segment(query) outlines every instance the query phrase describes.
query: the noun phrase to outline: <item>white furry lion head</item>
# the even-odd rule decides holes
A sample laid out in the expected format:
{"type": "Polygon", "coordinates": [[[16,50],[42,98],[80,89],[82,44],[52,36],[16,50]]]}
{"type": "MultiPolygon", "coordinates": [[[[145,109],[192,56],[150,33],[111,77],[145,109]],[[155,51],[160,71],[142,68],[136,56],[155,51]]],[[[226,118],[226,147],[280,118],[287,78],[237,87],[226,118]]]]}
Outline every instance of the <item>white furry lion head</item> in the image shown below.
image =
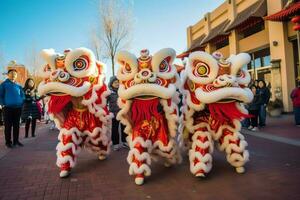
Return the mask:
{"type": "Polygon", "coordinates": [[[237,101],[247,103],[251,101],[253,97],[252,92],[247,87],[250,81],[250,75],[247,70],[243,69],[242,67],[250,62],[250,56],[244,52],[237,55],[231,55],[228,59],[224,59],[221,53],[217,52],[212,55],[201,51],[190,53],[185,71],[182,73],[183,85],[183,90],[188,93],[188,103],[195,107],[206,104],[215,103],[230,102],[237,101]]]}
{"type": "Polygon", "coordinates": [[[139,58],[132,54],[126,51],[119,51],[116,57],[120,67],[117,73],[117,77],[120,82],[119,92],[119,96],[123,99],[129,99],[137,97],[145,98],[150,97],[157,97],[165,99],[169,99],[174,95],[176,91],[176,87],[175,85],[178,79],[178,77],[176,69],[173,65],[173,61],[176,55],[175,51],[169,48],[165,48],[160,50],[152,56],[148,53],[150,52],[146,49],[142,50],[139,58]]]}
{"type": "Polygon", "coordinates": [[[86,94],[93,85],[102,82],[101,77],[104,65],[96,60],[94,55],[92,51],[86,48],[81,47],[73,50],[69,49],[65,50],[63,54],[56,53],[53,49],[46,49],[42,50],[41,55],[46,62],[44,66],[40,68],[39,73],[40,78],[41,76],[45,80],[39,84],[38,91],[41,95],[49,94],[50,95],[68,95],[77,97],[86,94]]]}

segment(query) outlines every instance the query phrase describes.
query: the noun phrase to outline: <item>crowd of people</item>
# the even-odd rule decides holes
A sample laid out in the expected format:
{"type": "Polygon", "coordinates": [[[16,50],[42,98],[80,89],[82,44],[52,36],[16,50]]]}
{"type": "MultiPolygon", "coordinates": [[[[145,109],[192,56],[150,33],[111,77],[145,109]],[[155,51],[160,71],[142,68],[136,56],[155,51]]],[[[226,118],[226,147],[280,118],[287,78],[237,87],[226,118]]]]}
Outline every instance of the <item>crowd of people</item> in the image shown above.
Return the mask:
{"type": "MultiPolygon", "coordinates": [[[[16,82],[17,75],[17,71],[11,68],[7,73],[8,78],[0,85],[0,94],[1,118],[3,117],[6,147],[11,148],[14,146],[24,146],[19,140],[19,133],[20,121],[25,123],[25,138],[28,138],[30,128],[31,126],[31,136],[35,138],[35,133],[37,120],[41,120],[44,113],[44,104],[40,103],[43,97],[38,97],[34,81],[31,78],[27,79],[23,88],[16,82]],[[11,139],[11,135],[13,135],[13,139],[11,139]]],[[[245,105],[250,117],[246,119],[242,122],[243,127],[247,128],[252,131],[257,131],[262,127],[266,126],[266,108],[270,99],[271,93],[264,80],[256,80],[249,85],[254,97],[251,103],[245,105]]],[[[114,76],[110,78],[109,86],[111,93],[108,98],[108,104],[110,112],[114,113],[114,117],[112,120],[112,141],[114,150],[118,150],[122,147],[128,147],[126,141],[126,135],[124,132],[124,126],[115,118],[120,109],[117,103],[119,82],[117,78],[114,76]]],[[[294,108],[295,122],[297,126],[300,126],[300,80],[297,87],[292,91],[291,96],[294,108]]],[[[44,117],[47,124],[50,121],[46,111],[44,117]]],[[[53,129],[54,125],[50,127],[53,129]]]]}
{"type": "MultiPolygon", "coordinates": [[[[24,87],[21,87],[16,81],[18,75],[16,69],[10,69],[7,73],[8,78],[0,85],[0,92],[1,118],[3,115],[3,119],[5,138],[5,143],[8,148],[11,148],[15,146],[24,146],[19,140],[20,121],[25,123],[25,138],[28,138],[30,129],[31,127],[31,136],[34,137],[37,135],[35,133],[37,120],[41,120],[43,115],[45,123],[52,123],[50,129],[54,129],[54,122],[50,120],[48,115],[45,111],[45,102],[48,98],[39,97],[36,90],[36,86],[34,80],[30,78],[25,81],[24,87]],[[13,139],[11,139],[11,135],[13,135],[13,139]]],[[[108,97],[108,104],[110,112],[114,113],[114,117],[112,120],[112,135],[113,149],[118,150],[123,147],[128,147],[126,140],[126,136],[124,132],[124,126],[115,118],[120,109],[117,104],[119,81],[114,75],[109,82],[109,86],[111,93],[108,97]]]]}
{"type": "Polygon", "coordinates": [[[264,80],[257,80],[253,82],[249,85],[254,97],[251,103],[250,103],[246,105],[245,106],[249,112],[250,118],[245,119],[242,124],[244,128],[245,127],[252,131],[258,131],[260,126],[261,127],[265,127],[266,125],[266,109],[267,105],[269,102],[271,95],[270,91],[266,84],[264,80]]]}
{"type": "Polygon", "coordinates": [[[20,122],[25,122],[25,138],[29,137],[28,136],[29,130],[31,125],[31,136],[35,138],[36,121],[41,120],[42,110],[41,104],[39,102],[40,99],[37,94],[34,81],[30,78],[26,80],[25,85],[23,88],[16,82],[17,76],[17,71],[14,69],[10,69],[7,73],[8,78],[0,85],[0,102],[3,119],[4,125],[5,143],[8,148],[11,148],[15,146],[24,146],[19,140],[19,136],[20,122]],[[13,135],[13,139],[11,139],[11,135],[13,135]]]}

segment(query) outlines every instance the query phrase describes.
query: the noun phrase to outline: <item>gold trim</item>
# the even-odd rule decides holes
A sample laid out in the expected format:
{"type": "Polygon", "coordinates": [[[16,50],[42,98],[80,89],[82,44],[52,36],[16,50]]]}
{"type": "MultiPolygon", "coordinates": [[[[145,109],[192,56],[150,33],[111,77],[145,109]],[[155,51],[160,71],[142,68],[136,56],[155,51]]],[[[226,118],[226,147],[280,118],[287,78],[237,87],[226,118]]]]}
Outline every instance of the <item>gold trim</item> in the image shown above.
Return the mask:
{"type": "Polygon", "coordinates": [[[89,109],[87,108],[77,108],[73,107],[74,110],[78,112],[83,112],[89,109]]]}

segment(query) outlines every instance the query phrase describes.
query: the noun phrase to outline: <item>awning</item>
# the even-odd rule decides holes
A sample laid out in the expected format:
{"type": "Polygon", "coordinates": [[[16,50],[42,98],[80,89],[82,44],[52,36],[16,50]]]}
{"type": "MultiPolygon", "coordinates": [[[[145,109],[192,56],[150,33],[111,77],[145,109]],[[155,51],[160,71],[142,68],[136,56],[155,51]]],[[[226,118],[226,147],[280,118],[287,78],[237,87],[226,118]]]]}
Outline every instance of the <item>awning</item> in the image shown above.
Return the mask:
{"type": "Polygon", "coordinates": [[[272,21],[285,21],[289,20],[289,18],[295,15],[299,15],[300,13],[300,1],[294,3],[292,3],[287,6],[282,10],[278,12],[268,16],[264,18],[264,19],[272,21]]]}
{"type": "Polygon", "coordinates": [[[189,49],[187,50],[189,51],[193,51],[197,49],[197,48],[201,48],[201,46],[202,40],[207,36],[204,34],[202,35],[196,39],[197,40],[192,41],[192,43],[189,49]]]}
{"type": "Polygon", "coordinates": [[[226,29],[226,32],[230,31],[241,25],[248,22],[246,21],[253,17],[255,18],[259,17],[261,18],[267,15],[267,5],[266,0],[258,0],[258,1],[249,7],[242,11],[243,12],[238,13],[236,17],[226,29]]]}
{"type": "Polygon", "coordinates": [[[188,57],[190,52],[186,51],[188,52],[184,52],[176,56],[176,58],[180,58],[181,59],[187,57],[188,57]]]}
{"type": "Polygon", "coordinates": [[[179,73],[183,70],[184,70],[185,67],[182,65],[174,64],[175,67],[177,71],[177,73],[179,73]]]}
{"type": "Polygon", "coordinates": [[[228,20],[226,20],[214,28],[210,31],[208,36],[205,38],[204,39],[201,43],[201,45],[205,44],[209,42],[219,36],[225,35],[229,35],[229,32],[226,32],[225,29],[229,23],[230,21],[228,20]]]}

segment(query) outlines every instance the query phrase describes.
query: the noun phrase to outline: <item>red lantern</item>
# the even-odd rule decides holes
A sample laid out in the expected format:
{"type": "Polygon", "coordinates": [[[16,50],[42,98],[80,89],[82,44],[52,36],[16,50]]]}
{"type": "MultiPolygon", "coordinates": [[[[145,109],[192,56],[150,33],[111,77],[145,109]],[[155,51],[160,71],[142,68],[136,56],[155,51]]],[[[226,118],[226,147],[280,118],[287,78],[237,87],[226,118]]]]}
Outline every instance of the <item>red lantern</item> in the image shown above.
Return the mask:
{"type": "Polygon", "coordinates": [[[290,20],[294,23],[299,23],[300,21],[300,16],[296,16],[294,17],[290,20]]]}
{"type": "Polygon", "coordinates": [[[293,30],[295,31],[299,31],[300,29],[300,24],[297,24],[293,26],[293,30]]]}
{"type": "Polygon", "coordinates": [[[296,16],[292,18],[291,21],[292,22],[296,24],[293,26],[293,30],[298,31],[300,30],[300,16],[296,16]]]}

